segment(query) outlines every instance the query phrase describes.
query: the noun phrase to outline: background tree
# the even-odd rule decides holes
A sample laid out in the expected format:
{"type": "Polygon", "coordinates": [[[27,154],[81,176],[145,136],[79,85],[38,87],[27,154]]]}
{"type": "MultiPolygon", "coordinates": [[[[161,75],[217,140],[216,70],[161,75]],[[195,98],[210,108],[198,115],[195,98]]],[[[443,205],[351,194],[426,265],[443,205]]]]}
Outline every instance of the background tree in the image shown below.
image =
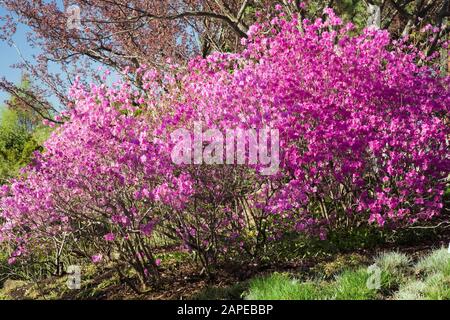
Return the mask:
{"type": "MultiPolygon", "coordinates": [[[[41,145],[48,136],[50,129],[40,124],[41,120],[39,114],[27,106],[32,103],[28,101],[26,95],[19,98],[13,96],[7,103],[7,105],[2,107],[0,118],[0,180],[2,184],[7,183],[7,180],[17,175],[20,168],[28,164],[34,151],[42,149],[41,145]]],[[[30,86],[30,82],[25,74],[18,88],[25,91],[30,86]]]]}
{"type": "Polygon", "coordinates": [[[429,23],[436,25],[440,31],[434,34],[435,40],[428,48],[424,48],[429,55],[439,49],[439,40],[446,36],[448,29],[441,29],[450,13],[448,0],[309,0],[303,2],[299,0],[159,0],[152,1],[88,0],[60,1],[25,0],[0,0],[0,4],[12,14],[1,18],[5,30],[0,38],[8,42],[20,22],[32,29],[28,38],[31,45],[41,50],[35,61],[24,61],[16,67],[27,69],[32,78],[37,78],[42,85],[31,90],[20,89],[6,79],[0,79],[0,88],[17,97],[26,94],[33,103],[27,107],[35,109],[40,116],[57,122],[52,116],[58,108],[50,100],[51,95],[56,97],[60,105],[67,106],[72,104],[67,98],[67,88],[72,84],[76,74],[82,74],[84,79],[94,79],[98,77],[97,66],[106,66],[120,73],[126,65],[135,69],[144,64],[161,69],[165,68],[167,59],[184,63],[196,55],[206,56],[215,51],[224,52],[238,52],[241,48],[240,39],[246,37],[249,26],[258,19],[266,19],[273,11],[276,4],[283,5],[289,14],[299,13],[306,18],[321,16],[325,7],[331,7],[347,21],[353,21],[360,30],[366,25],[368,4],[375,4],[381,7],[381,27],[387,29],[396,37],[411,33],[413,42],[418,46],[426,41],[414,32],[429,23]],[[73,18],[73,12],[66,12],[67,8],[74,5],[80,8],[81,28],[68,28],[68,20],[73,18]],[[58,72],[52,72],[49,67],[54,64],[59,65],[58,72]]]}

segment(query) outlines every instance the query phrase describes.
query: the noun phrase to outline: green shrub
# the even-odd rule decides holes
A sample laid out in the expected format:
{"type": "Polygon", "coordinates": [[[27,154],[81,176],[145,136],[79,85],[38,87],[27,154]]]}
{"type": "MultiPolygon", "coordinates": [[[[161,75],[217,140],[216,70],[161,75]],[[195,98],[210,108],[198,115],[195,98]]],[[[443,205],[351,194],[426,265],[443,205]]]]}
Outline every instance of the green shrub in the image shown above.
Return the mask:
{"type": "MultiPolygon", "coordinates": [[[[443,208],[443,212],[449,213],[450,211],[450,184],[449,184],[446,189],[443,196],[443,202],[444,206],[443,208]]],[[[450,174],[448,178],[450,181],[450,174]]]]}
{"type": "Polygon", "coordinates": [[[345,228],[335,229],[331,230],[328,235],[326,243],[328,248],[328,252],[350,252],[361,249],[366,248],[373,248],[385,243],[385,235],[380,229],[373,226],[359,226],[361,227],[351,228],[343,227],[345,228]]]}

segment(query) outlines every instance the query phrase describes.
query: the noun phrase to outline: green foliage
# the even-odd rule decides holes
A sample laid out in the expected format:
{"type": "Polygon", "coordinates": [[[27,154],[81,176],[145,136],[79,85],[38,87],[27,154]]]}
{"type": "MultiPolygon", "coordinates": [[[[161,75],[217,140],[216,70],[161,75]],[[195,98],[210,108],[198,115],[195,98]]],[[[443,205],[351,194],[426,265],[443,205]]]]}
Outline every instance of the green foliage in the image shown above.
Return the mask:
{"type": "MultiPolygon", "coordinates": [[[[448,185],[443,196],[443,201],[444,205],[443,212],[449,214],[450,212],[450,185],[448,185]]],[[[449,178],[448,176],[449,180],[450,180],[450,175],[449,178]]]]}
{"type": "Polygon", "coordinates": [[[337,13],[343,17],[344,21],[352,21],[358,30],[362,30],[365,26],[366,27],[368,15],[367,12],[367,7],[364,1],[358,0],[341,0],[337,1],[335,6],[337,13]]]}
{"type": "Polygon", "coordinates": [[[385,236],[381,230],[372,226],[362,227],[352,228],[336,229],[330,230],[327,241],[325,242],[329,246],[329,250],[335,252],[350,252],[356,250],[368,248],[373,248],[381,244],[385,243],[385,236]]]}
{"type": "Polygon", "coordinates": [[[38,126],[33,130],[32,135],[33,140],[40,146],[42,146],[45,141],[47,140],[54,129],[50,127],[41,125],[39,126],[38,126]]]}
{"type": "MultiPolygon", "coordinates": [[[[42,145],[49,136],[52,128],[44,126],[40,124],[41,118],[36,112],[28,107],[24,108],[22,100],[27,100],[27,98],[19,93],[20,99],[14,96],[8,101],[7,106],[0,107],[0,184],[6,183],[9,179],[18,175],[20,169],[30,162],[33,152],[37,150],[42,150],[42,145]]],[[[30,89],[30,82],[27,76],[24,75],[21,82],[20,87],[25,90],[30,89]]]]}
{"type": "Polygon", "coordinates": [[[0,290],[0,300],[12,300],[14,297],[14,293],[19,290],[23,292],[20,293],[24,293],[25,292],[20,289],[22,288],[26,285],[25,281],[16,280],[12,280],[8,279],[7,282],[6,280],[0,290]]]}
{"type": "Polygon", "coordinates": [[[8,179],[12,178],[18,174],[20,168],[28,164],[34,151],[42,149],[41,145],[49,135],[50,129],[45,127],[40,127],[34,128],[30,132],[30,128],[24,119],[24,114],[9,108],[3,108],[0,117],[0,179],[1,183],[6,183],[8,179]]]}
{"type": "Polygon", "coordinates": [[[386,242],[386,235],[379,229],[371,227],[360,227],[349,230],[347,229],[334,229],[330,231],[326,240],[315,239],[298,233],[287,234],[281,239],[275,242],[267,244],[267,249],[263,261],[289,261],[296,260],[300,258],[308,258],[327,257],[353,252],[357,250],[374,248],[386,242]]]}
{"type": "Polygon", "coordinates": [[[155,255],[155,259],[160,259],[162,265],[166,267],[171,267],[172,265],[175,269],[176,268],[181,265],[188,263],[193,263],[194,259],[193,255],[189,253],[180,251],[173,251],[171,252],[162,252],[155,255]]]}
{"type": "Polygon", "coordinates": [[[23,155],[22,153],[26,142],[30,137],[26,130],[18,124],[18,118],[17,113],[9,109],[4,109],[1,115],[0,132],[0,154],[1,164],[0,162],[1,177],[4,178],[14,175],[17,170],[19,162],[23,155]]]}

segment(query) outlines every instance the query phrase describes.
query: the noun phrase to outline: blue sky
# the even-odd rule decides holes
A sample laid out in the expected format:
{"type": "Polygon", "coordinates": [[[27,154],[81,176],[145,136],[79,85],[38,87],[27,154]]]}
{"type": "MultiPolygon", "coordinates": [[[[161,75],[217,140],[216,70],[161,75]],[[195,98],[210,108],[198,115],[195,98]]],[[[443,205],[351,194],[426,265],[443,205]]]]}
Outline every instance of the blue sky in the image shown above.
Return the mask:
{"type": "MultiPolygon", "coordinates": [[[[11,65],[22,61],[22,59],[17,51],[15,47],[9,45],[7,42],[0,40],[0,77],[4,77],[8,80],[15,83],[19,83],[21,79],[22,71],[16,68],[11,68],[11,65]]],[[[30,61],[33,55],[39,54],[38,49],[30,47],[27,42],[27,33],[31,31],[29,27],[23,24],[18,24],[16,32],[13,37],[14,42],[17,47],[25,58],[30,61]]],[[[0,107],[9,96],[8,94],[0,90],[0,107]]],[[[4,16],[9,13],[7,10],[0,6],[0,16],[4,16]]],[[[57,0],[56,2],[61,10],[64,8],[62,0],[57,0]]],[[[52,66],[52,71],[56,70],[57,66],[52,66]]]]}
{"type": "MultiPolygon", "coordinates": [[[[21,70],[9,67],[13,64],[22,61],[17,51],[14,47],[9,46],[5,41],[0,41],[0,77],[4,77],[10,81],[17,83],[20,81],[21,75],[21,70]]],[[[17,29],[16,33],[13,38],[17,46],[25,57],[30,57],[37,52],[28,46],[26,40],[26,34],[29,30],[25,25],[19,25],[17,29]]],[[[0,105],[3,104],[4,100],[8,98],[8,95],[4,92],[0,91],[0,105]]],[[[4,16],[8,13],[4,8],[0,7],[0,16],[4,16]]]]}

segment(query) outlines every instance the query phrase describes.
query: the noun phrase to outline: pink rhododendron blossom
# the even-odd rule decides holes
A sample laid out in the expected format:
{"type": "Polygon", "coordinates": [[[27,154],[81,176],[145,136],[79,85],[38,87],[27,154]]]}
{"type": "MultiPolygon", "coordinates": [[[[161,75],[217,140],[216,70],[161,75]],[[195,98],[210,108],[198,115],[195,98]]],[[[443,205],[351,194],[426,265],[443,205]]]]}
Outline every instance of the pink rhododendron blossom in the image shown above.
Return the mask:
{"type": "Polygon", "coordinates": [[[115,239],[115,235],[113,233],[109,233],[105,235],[104,238],[106,241],[114,241],[115,239]]]}
{"type": "Polygon", "coordinates": [[[103,255],[101,254],[95,254],[97,255],[93,255],[91,258],[91,261],[96,264],[101,262],[103,259],[103,255]]]}

